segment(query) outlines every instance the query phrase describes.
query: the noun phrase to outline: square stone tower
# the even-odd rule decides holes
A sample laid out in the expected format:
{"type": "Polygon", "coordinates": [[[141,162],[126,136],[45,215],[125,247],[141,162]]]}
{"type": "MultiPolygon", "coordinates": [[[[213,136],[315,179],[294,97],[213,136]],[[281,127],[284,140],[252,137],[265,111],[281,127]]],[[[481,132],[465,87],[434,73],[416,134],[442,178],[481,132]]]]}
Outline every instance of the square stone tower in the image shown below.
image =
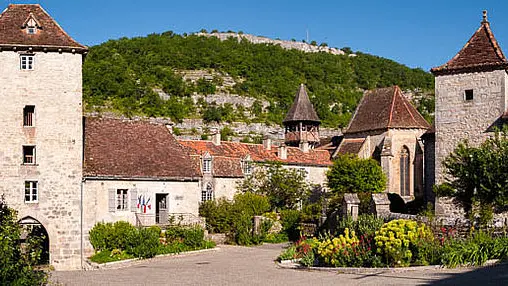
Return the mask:
{"type": "Polygon", "coordinates": [[[40,5],[9,5],[0,15],[0,100],[2,104],[0,111],[0,195],[4,195],[9,206],[17,210],[21,224],[42,225],[48,235],[49,261],[56,269],[78,269],[81,264],[81,192],[83,144],[82,135],[82,60],[87,48],[73,40],[50,16],[40,5]]]}
{"type": "Polygon", "coordinates": [[[474,145],[478,145],[491,135],[496,126],[500,126],[508,106],[507,81],[507,74],[508,62],[496,40],[491,30],[487,17],[486,11],[484,11],[483,20],[480,26],[462,49],[449,61],[443,65],[430,70],[435,76],[435,96],[436,100],[435,107],[435,173],[436,183],[443,183],[445,176],[442,162],[457,146],[460,142],[467,140],[474,145]]]}

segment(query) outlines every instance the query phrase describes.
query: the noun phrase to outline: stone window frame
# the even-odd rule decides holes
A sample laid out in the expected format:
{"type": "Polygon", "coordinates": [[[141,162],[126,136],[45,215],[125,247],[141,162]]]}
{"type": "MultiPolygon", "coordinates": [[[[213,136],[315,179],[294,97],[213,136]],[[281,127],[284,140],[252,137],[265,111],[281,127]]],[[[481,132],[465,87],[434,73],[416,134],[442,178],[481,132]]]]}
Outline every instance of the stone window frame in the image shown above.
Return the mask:
{"type": "Polygon", "coordinates": [[[34,70],[35,60],[35,54],[29,54],[23,53],[25,54],[20,54],[20,70],[27,71],[29,71],[34,70]]]}
{"type": "Polygon", "coordinates": [[[464,90],[464,100],[467,102],[473,101],[474,99],[474,90],[472,89],[468,89],[464,90]]]}
{"type": "Polygon", "coordinates": [[[241,163],[242,167],[242,171],[244,175],[251,175],[253,170],[253,166],[251,157],[249,156],[251,155],[248,155],[243,158],[241,163]]]}
{"type": "Polygon", "coordinates": [[[214,192],[212,183],[207,183],[204,189],[202,189],[201,194],[201,202],[212,201],[214,198],[214,192]]]}
{"type": "Polygon", "coordinates": [[[36,155],[36,145],[23,145],[22,148],[22,153],[23,157],[22,164],[25,165],[35,165],[37,164],[36,155]],[[32,150],[31,155],[28,155],[26,151],[30,150],[31,149],[32,150]]]}
{"type": "Polygon", "coordinates": [[[28,180],[24,182],[24,202],[28,204],[33,203],[38,203],[39,193],[39,185],[37,180],[28,180]]]}
{"type": "Polygon", "coordinates": [[[25,105],[25,107],[23,109],[23,126],[26,127],[35,127],[35,105],[25,105]]]}
{"type": "Polygon", "coordinates": [[[129,197],[128,199],[129,194],[129,190],[124,188],[125,189],[117,189],[116,192],[116,197],[115,203],[116,207],[116,211],[129,211],[129,205],[128,207],[129,197]]]}
{"type": "Polygon", "coordinates": [[[411,195],[411,180],[410,182],[411,174],[411,156],[410,151],[408,147],[404,145],[399,153],[399,172],[400,176],[399,181],[399,189],[401,197],[406,197],[411,195]]]}
{"type": "Polygon", "coordinates": [[[210,174],[212,171],[212,158],[210,154],[209,153],[205,153],[203,156],[202,161],[202,172],[208,174],[210,174]]]}

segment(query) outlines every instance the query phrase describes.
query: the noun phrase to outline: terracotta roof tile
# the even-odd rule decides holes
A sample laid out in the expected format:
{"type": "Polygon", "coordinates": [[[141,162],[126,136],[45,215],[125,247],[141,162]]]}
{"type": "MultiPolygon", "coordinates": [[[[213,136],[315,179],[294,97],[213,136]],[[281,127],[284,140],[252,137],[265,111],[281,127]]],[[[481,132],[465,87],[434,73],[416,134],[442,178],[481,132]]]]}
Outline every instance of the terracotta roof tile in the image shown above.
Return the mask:
{"type": "Polygon", "coordinates": [[[404,96],[398,86],[394,86],[386,88],[382,88],[366,91],[356,110],[354,115],[345,133],[354,133],[393,128],[417,128],[426,129],[430,127],[427,122],[404,96]]]}
{"type": "Polygon", "coordinates": [[[225,177],[240,178],[244,176],[242,169],[241,163],[242,159],[238,158],[233,158],[217,156],[213,157],[213,161],[212,165],[213,171],[213,175],[216,177],[225,177]]]}
{"type": "Polygon", "coordinates": [[[23,46],[37,48],[57,49],[58,48],[70,50],[73,49],[77,52],[83,52],[87,51],[87,47],[80,44],[71,38],[43,8],[37,4],[10,4],[0,15],[0,47],[7,48],[15,46],[23,46]],[[28,34],[24,26],[29,18],[33,18],[39,27],[36,34],[28,34]]]}
{"type": "Polygon", "coordinates": [[[366,139],[364,138],[347,138],[342,141],[337,150],[338,155],[339,154],[358,154],[366,139]]]}
{"type": "Polygon", "coordinates": [[[132,121],[124,121],[117,119],[108,119],[93,117],[86,117],[84,130],[85,136],[84,175],[90,177],[132,178],[179,179],[193,179],[200,176],[198,161],[192,159],[186,149],[177,142],[164,125],[157,125],[146,122],[132,121]]]}
{"type": "Polygon", "coordinates": [[[481,25],[461,50],[449,61],[445,64],[431,69],[431,72],[436,75],[470,72],[495,70],[508,68],[508,61],[504,55],[491,30],[489,22],[486,19],[486,13],[484,10],[484,21],[482,21],[481,25]]]}
{"type": "Polygon", "coordinates": [[[303,84],[301,84],[297,93],[294,101],[292,106],[283,121],[283,123],[298,121],[320,122],[320,120],[316,113],[310,100],[303,84]]]}
{"type": "Polygon", "coordinates": [[[287,160],[282,160],[277,156],[278,148],[274,146],[272,146],[271,150],[266,150],[262,144],[252,144],[236,142],[223,142],[219,145],[214,145],[212,141],[194,140],[178,140],[181,144],[191,149],[194,155],[202,155],[207,152],[214,157],[220,157],[237,158],[239,163],[249,154],[253,162],[267,162],[274,161],[281,162],[285,164],[317,166],[328,166],[332,164],[329,152],[325,150],[317,150],[313,149],[306,153],[295,147],[287,147],[287,160]]]}

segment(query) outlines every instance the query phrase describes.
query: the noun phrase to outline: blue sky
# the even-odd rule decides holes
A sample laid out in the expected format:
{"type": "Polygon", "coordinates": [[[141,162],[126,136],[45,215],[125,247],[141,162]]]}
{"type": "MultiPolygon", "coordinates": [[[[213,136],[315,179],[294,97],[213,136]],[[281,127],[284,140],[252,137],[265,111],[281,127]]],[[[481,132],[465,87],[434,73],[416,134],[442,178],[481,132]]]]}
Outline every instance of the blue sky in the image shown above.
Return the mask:
{"type": "Polygon", "coordinates": [[[483,9],[488,10],[492,29],[502,48],[508,53],[508,0],[404,0],[347,0],[311,1],[291,0],[272,1],[260,0],[242,1],[210,0],[206,1],[198,0],[177,1],[151,0],[138,1],[132,0],[72,0],[11,1],[1,0],[4,8],[10,3],[40,3],[60,24],[70,35],[83,44],[92,45],[122,37],[142,36],[153,32],[158,33],[170,30],[178,33],[195,32],[204,28],[210,31],[214,29],[240,31],[247,33],[275,38],[303,40],[309,31],[309,39],[319,43],[325,42],[334,47],[351,47],[352,49],[392,59],[412,67],[420,67],[427,70],[434,66],[441,65],[455,55],[479,26],[483,9]]]}

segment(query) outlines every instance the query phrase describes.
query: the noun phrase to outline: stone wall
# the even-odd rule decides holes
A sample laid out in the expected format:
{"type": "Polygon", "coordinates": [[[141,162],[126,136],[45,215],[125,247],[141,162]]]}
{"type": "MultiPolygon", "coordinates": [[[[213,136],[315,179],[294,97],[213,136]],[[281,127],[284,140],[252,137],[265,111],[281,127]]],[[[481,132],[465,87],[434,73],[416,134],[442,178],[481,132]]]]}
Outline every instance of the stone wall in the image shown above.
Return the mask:
{"type": "Polygon", "coordinates": [[[0,55],[0,81],[2,85],[0,96],[2,107],[0,111],[0,129],[2,133],[0,143],[0,194],[4,194],[8,205],[17,210],[19,218],[32,217],[41,223],[48,233],[50,246],[50,263],[58,270],[79,268],[81,264],[80,255],[80,185],[82,174],[82,80],[81,76],[82,58],[81,54],[41,52],[35,53],[34,70],[20,70],[20,52],[2,51],[0,55]],[[38,181],[38,201],[25,203],[25,181],[38,181]],[[33,127],[23,127],[23,110],[26,105],[35,105],[35,118],[33,127]],[[27,165],[23,164],[23,145],[35,145],[35,164],[27,165]]]}
{"type": "Polygon", "coordinates": [[[447,155],[453,151],[460,142],[466,139],[475,146],[484,141],[489,134],[489,130],[507,109],[507,101],[508,99],[506,85],[507,74],[503,69],[498,71],[437,76],[435,80],[436,98],[435,112],[436,142],[436,150],[435,167],[436,183],[441,183],[444,179],[444,173],[442,162],[447,155]],[[464,91],[472,88],[474,95],[473,100],[465,100],[464,91]]]}

